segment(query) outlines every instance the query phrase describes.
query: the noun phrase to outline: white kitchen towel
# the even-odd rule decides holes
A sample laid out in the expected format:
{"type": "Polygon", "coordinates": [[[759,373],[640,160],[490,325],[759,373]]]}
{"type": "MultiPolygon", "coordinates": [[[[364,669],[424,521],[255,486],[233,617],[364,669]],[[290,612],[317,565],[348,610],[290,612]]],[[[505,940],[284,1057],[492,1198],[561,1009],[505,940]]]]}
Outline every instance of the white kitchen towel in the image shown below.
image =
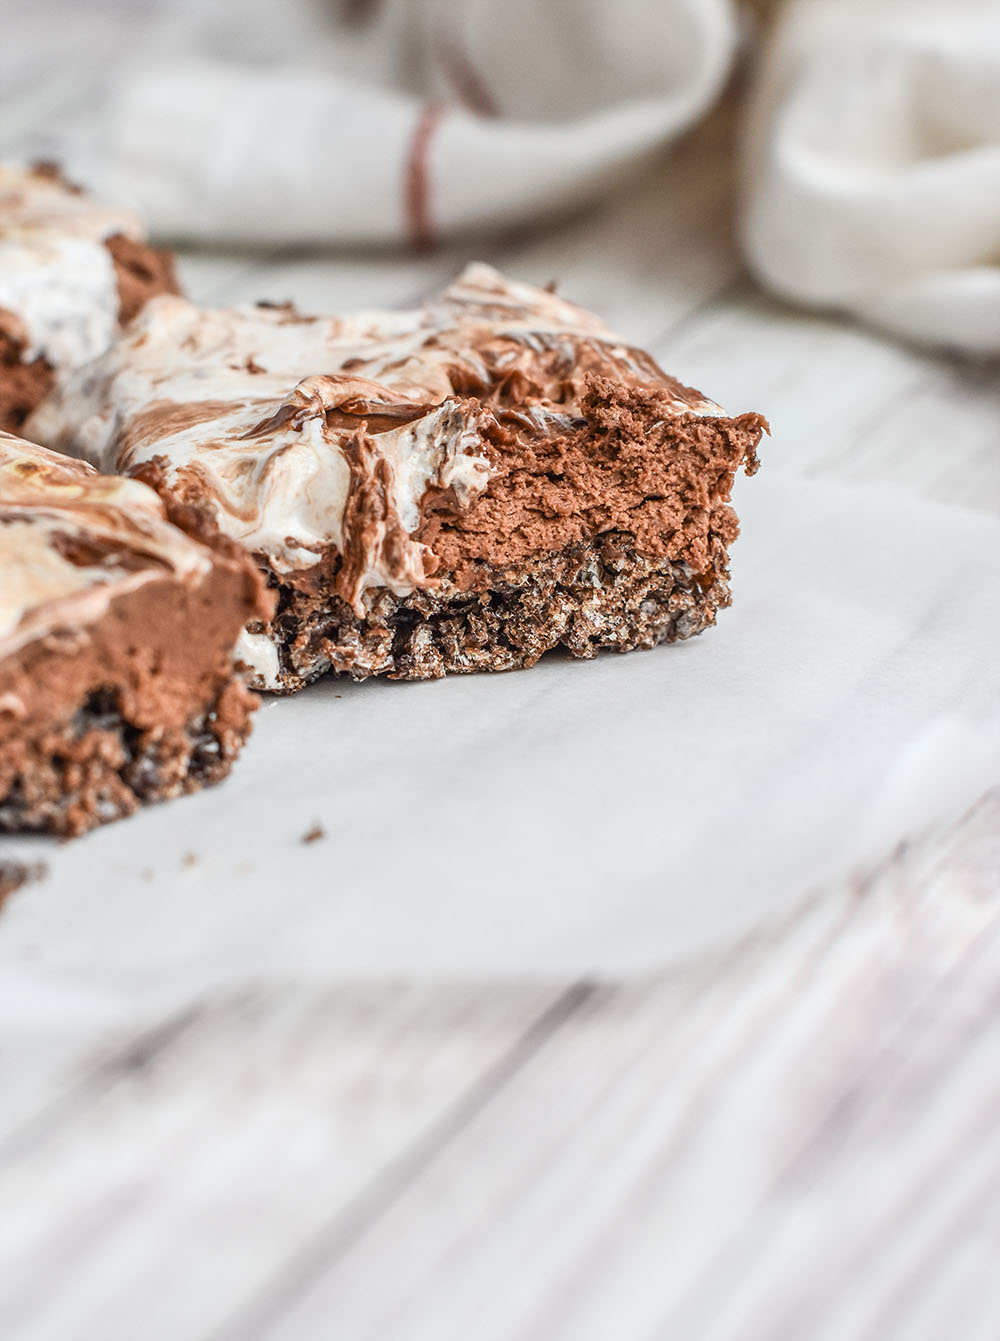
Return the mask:
{"type": "MultiPolygon", "coordinates": [[[[722,86],[737,46],[739,12],[731,0],[292,0],[219,0],[209,8],[175,0],[111,76],[98,124],[84,126],[81,169],[94,185],[140,205],[160,236],[194,242],[308,245],[426,243],[447,234],[498,229],[548,217],[623,186],[654,152],[704,115],[722,86]]],[[[1000,352],[1000,6],[992,0],[789,0],[750,52],[753,69],[743,154],[742,240],[751,267],[766,284],[793,301],[854,313],[901,336],[981,354],[1000,352]]]]}
{"type": "Polygon", "coordinates": [[[189,241],[301,244],[427,242],[445,233],[525,223],[613,189],[650,154],[699,118],[724,84],[736,42],[736,16],[730,0],[347,0],[309,7],[316,27],[311,46],[300,0],[294,0],[295,24],[274,34],[266,57],[260,43],[232,31],[254,22],[228,4],[229,26],[170,23],[171,60],[151,63],[149,48],[113,79],[87,174],[106,190],[140,204],[158,234],[189,241]],[[241,62],[179,54],[219,48],[254,56],[241,62]]]}
{"type": "Polygon", "coordinates": [[[904,495],[762,475],[737,486],[744,532],[734,549],[734,603],[713,629],[686,643],[581,664],[549,657],[531,671],[410,684],[330,681],[262,707],[253,737],[225,785],[145,812],[67,845],[41,840],[0,840],[0,854],[49,863],[50,877],[12,897],[0,919],[0,1006],[11,983],[49,983],[56,1000],[70,981],[95,993],[151,995],[270,977],[327,981],[359,976],[621,975],[653,969],[753,930],[830,881],[843,881],[930,821],[962,812],[1000,775],[1000,519],[908,500],[904,495]]]}
{"type": "Polygon", "coordinates": [[[996,0],[795,0],[786,9],[762,55],[749,117],[745,148],[742,232],[746,255],[760,279],[795,301],[850,311],[899,335],[981,354],[1000,353],[1000,3],[996,0]]]}

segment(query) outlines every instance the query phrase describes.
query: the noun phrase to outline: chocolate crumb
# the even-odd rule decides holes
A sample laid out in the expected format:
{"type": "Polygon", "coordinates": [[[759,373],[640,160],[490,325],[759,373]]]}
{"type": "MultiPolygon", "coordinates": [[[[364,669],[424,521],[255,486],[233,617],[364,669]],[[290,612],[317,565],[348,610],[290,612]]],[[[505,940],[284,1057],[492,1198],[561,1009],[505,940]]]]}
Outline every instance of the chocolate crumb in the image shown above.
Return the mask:
{"type": "Polygon", "coordinates": [[[326,834],[325,828],[319,823],[315,823],[303,836],[301,841],[305,844],[310,844],[325,838],[326,834]]]}
{"type": "Polygon", "coordinates": [[[48,873],[48,867],[43,863],[30,864],[11,860],[1,860],[0,865],[0,908],[6,900],[26,884],[42,880],[48,873]]]}
{"type": "Polygon", "coordinates": [[[198,857],[196,853],[188,851],[183,855],[181,863],[182,869],[190,869],[198,864],[198,857]]]}

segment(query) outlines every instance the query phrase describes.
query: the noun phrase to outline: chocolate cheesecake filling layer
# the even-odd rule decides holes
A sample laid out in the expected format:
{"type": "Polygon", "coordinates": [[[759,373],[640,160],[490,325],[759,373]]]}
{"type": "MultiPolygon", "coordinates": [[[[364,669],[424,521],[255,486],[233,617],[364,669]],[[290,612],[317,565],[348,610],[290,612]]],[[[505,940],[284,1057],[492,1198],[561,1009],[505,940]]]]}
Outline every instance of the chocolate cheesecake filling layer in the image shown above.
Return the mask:
{"type": "Polygon", "coordinates": [[[42,830],[71,836],[135,811],[140,803],[167,799],[222,779],[228,772],[247,735],[256,699],[232,674],[232,650],[242,614],[250,610],[240,573],[217,569],[197,588],[180,587],[175,581],[152,582],[111,601],[105,618],[85,631],[59,628],[3,660],[3,692],[0,696],[0,830],[42,830]]]}
{"type": "Polygon", "coordinates": [[[491,437],[493,472],[484,490],[466,509],[458,508],[446,491],[429,490],[422,502],[418,538],[432,550],[440,567],[460,589],[482,588],[488,571],[501,571],[532,556],[554,553],[609,532],[626,532],[637,555],[647,559],[667,558],[686,562],[694,572],[703,572],[710,566],[710,535],[729,545],[739,532],[736,516],[728,501],[735,474],[742,467],[751,475],[757,467],[756,449],[767,422],[757,413],[730,420],[669,411],[675,395],[654,384],[629,386],[594,374],[583,379],[576,413],[564,416],[548,415],[543,432],[516,410],[500,410],[491,437]]]}

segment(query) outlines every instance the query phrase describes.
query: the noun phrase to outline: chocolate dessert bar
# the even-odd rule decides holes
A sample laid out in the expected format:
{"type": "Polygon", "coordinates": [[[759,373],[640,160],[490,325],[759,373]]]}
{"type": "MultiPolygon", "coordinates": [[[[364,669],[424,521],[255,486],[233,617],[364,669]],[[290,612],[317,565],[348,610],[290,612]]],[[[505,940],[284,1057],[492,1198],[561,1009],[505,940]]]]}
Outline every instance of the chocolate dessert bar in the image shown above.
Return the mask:
{"type": "Polygon", "coordinates": [[[278,596],[275,617],[249,626],[239,650],[257,688],[294,690],[328,671],[416,679],[456,672],[524,668],[559,646],[578,657],[653,646],[702,632],[729,601],[727,552],[739,528],[728,498],[738,468],[753,473],[765,420],[753,412],[734,419],[611,332],[599,319],[549,292],[511,281],[478,263],[420,310],[329,318],[302,317],[289,306],[205,311],[179,298],[156,297],[106,356],[63,382],[29,424],[38,440],[151,484],[172,512],[193,505],[208,511],[219,530],[251,552],[278,596]]]}
{"type": "Polygon", "coordinates": [[[233,648],[242,625],[268,611],[258,574],[237,546],[209,548],[170,524],[156,495],[139,481],[101,476],[91,468],[0,432],[0,830],[42,830],[71,836],[135,810],[139,803],[175,796],[224,778],[246,737],[256,700],[234,671],[233,648]]]}
{"type": "Polygon", "coordinates": [[[0,165],[0,429],[17,430],[51,387],[55,371],[77,366],[102,353],[153,293],[177,291],[170,255],[147,246],[138,220],[127,211],[105,207],[65,181],[55,168],[44,165],[22,168],[0,165]]]}

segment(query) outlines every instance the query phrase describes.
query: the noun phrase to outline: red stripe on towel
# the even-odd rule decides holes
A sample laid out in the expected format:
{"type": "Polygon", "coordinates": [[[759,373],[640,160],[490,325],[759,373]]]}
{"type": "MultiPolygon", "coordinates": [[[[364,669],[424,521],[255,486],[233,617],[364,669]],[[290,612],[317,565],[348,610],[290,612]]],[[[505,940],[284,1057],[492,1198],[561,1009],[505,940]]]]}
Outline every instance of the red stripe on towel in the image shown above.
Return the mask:
{"type": "Polygon", "coordinates": [[[429,151],[433,134],[445,111],[443,103],[435,102],[424,106],[415,125],[406,161],[404,188],[406,224],[408,234],[414,249],[425,250],[434,244],[434,231],[430,208],[429,151]]]}

